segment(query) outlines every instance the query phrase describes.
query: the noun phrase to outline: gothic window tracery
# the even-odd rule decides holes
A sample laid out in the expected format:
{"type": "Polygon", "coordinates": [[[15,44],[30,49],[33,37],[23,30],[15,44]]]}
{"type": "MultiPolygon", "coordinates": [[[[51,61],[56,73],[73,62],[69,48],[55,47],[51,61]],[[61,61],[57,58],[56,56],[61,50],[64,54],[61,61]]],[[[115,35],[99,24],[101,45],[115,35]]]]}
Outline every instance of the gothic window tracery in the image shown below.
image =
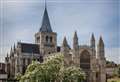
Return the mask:
{"type": "Polygon", "coordinates": [[[83,69],[90,69],[90,55],[88,51],[86,50],[84,51],[80,54],[80,67],[83,69]]]}

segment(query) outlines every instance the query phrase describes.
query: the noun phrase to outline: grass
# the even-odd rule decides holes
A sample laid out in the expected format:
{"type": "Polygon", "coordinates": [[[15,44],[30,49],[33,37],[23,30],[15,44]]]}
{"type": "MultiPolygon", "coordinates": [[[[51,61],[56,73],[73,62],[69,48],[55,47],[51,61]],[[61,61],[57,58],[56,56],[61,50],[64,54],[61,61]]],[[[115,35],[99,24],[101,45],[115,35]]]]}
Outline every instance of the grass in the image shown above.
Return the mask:
{"type": "Polygon", "coordinates": [[[108,79],[108,82],[120,82],[120,78],[116,77],[114,78],[108,79]]]}

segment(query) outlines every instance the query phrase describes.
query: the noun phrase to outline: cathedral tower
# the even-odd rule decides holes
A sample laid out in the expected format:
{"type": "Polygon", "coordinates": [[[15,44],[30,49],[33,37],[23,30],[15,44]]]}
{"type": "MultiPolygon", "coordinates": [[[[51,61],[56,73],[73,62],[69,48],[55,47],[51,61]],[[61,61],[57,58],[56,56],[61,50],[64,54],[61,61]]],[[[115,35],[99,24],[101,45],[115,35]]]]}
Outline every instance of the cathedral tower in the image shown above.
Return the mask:
{"type": "Polygon", "coordinates": [[[43,17],[42,22],[41,28],[40,28],[39,32],[35,34],[35,43],[40,45],[40,50],[41,54],[44,54],[42,55],[47,54],[48,54],[56,52],[57,48],[56,50],[57,46],[57,36],[56,38],[57,34],[54,32],[53,32],[51,27],[48,14],[46,5],[45,3],[45,8],[43,17]]]}

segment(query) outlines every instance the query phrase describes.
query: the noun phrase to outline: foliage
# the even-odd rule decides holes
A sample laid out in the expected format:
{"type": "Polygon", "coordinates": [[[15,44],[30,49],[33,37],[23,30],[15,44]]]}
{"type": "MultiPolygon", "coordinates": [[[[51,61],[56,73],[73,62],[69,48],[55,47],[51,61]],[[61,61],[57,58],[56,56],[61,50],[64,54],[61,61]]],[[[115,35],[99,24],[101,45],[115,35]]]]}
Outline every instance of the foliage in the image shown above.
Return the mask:
{"type": "Polygon", "coordinates": [[[118,68],[118,76],[120,79],[120,65],[118,68]]]}
{"type": "Polygon", "coordinates": [[[54,54],[45,58],[45,61],[42,63],[36,62],[38,61],[33,61],[32,64],[31,64],[28,66],[26,71],[25,74],[21,77],[20,82],[24,82],[26,80],[29,82],[74,82],[72,81],[76,82],[80,82],[84,80],[85,79],[84,75],[85,76],[84,72],[78,67],[71,66],[69,67],[65,67],[64,64],[64,56],[60,53],[56,54],[54,54]]]}
{"type": "Polygon", "coordinates": [[[17,73],[15,77],[16,80],[20,80],[22,76],[22,74],[21,73],[17,73]]]}
{"type": "Polygon", "coordinates": [[[120,82],[120,78],[116,77],[110,79],[108,79],[107,82],[120,82]]]}
{"type": "Polygon", "coordinates": [[[111,61],[108,61],[107,59],[106,63],[106,67],[109,67],[107,68],[112,67],[117,67],[117,64],[115,62],[111,61]]]}

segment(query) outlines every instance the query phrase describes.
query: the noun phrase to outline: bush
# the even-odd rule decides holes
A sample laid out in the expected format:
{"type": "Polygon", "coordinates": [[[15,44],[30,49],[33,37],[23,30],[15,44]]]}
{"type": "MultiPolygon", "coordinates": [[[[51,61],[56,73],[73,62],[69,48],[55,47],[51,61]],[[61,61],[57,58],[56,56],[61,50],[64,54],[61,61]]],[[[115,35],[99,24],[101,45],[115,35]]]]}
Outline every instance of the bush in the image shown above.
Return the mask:
{"type": "Polygon", "coordinates": [[[64,58],[63,54],[59,53],[60,54],[51,55],[53,56],[48,56],[43,63],[39,63],[35,61],[27,67],[27,69],[25,73],[26,74],[22,76],[20,80],[22,82],[26,81],[27,79],[28,81],[29,82],[37,82],[35,81],[40,82],[62,82],[60,81],[65,82],[70,82],[77,81],[82,82],[85,78],[85,73],[78,67],[73,66],[67,67],[64,66],[64,58]]]}

